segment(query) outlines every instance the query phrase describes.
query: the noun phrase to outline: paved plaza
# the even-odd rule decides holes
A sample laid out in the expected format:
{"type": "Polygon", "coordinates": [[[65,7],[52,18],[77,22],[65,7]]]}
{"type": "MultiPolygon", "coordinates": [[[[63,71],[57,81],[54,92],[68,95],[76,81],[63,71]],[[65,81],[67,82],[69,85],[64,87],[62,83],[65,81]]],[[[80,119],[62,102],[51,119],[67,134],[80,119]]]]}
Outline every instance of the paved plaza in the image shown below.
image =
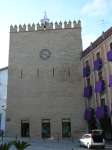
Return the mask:
{"type": "MultiPolygon", "coordinates": [[[[44,139],[37,139],[21,138],[17,138],[17,140],[23,141],[27,141],[32,145],[25,149],[26,150],[73,150],[71,149],[75,150],[79,150],[78,149],[82,150],[86,150],[88,148],[83,147],[79,147],[78,142],[78,140],[73,140],[75,141],[69,140],[59,140],[59,144],[58,142],[58,138],[57,140],[53,140],[45,139],[45,142],[44,139]],[[30,142],[28,141],[31,140],[30,142]]],[[[4,137],[2,142],[2,138],[0,136],[0,144],[3,143],[5,143],[11,141],[16,140],[15,136],[14,138],[10,137],[11,138],[7,137],[4,137]]],[[[110,141],[110,144],[106,144],[106,150],[112,150],[112,145],[110,141]]],[[[9,149],[12,150],[16,150],[14,146],[13,146],[9,149]]]]}

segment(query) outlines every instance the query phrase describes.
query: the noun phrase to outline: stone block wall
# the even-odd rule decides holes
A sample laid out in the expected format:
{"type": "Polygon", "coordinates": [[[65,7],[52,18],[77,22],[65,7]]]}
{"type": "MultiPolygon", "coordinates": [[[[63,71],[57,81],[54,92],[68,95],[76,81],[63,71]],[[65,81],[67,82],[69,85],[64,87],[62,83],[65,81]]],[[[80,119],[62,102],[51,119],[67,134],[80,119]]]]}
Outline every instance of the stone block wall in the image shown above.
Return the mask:
{"type": "Polygon", "coordinates": [[[62,29],[41,30],[33,31],[34,27],[29,26],[30,32],[24,31],[20,32],[16,32],[16,26],[14,29],[15,32],[10,32],[10,42],[9,59],[8,80],[7,103],[7,109],[6,118],[10,118],[10,121],[6,121],[6,136],[14,136],[17,134],[20,138],[21,134],[21,120],[30,120],[30,135],[33,137],[42,138],[42,119],[50,119],[51,133],[51,138],[57,138],[56,136],[58,133],[61,139],[62,137],[62,120],[67,118],[71,119],[71,137],[80,135],[81,133],[85,132],[84,109],[83,93],[82,84],[82,73],[81,62],[79,58],[82,49],[81,30],[80,26],[76,28],[62,29]],[[42,59],[39,54],[44,49],[48,49],[51,53],[50,58],[46,60],[42,59]]]}

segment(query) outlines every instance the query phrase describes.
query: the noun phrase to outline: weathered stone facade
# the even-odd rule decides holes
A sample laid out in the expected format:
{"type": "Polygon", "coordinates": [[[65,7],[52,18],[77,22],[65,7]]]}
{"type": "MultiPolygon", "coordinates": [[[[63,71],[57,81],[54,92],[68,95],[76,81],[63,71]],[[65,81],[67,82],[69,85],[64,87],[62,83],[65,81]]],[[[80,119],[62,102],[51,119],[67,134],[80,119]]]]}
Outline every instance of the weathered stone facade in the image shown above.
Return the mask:
{"type": "Polygon", "coordinates": [[[71,137],[81,136],[79,135],[85,131],[84,110],[85,110],[83,98],[82,77],[82,71],[80,57],[80,53],[82,49],[81,31],[80,22],[74,28],[70,28],[70,23],[68,28],[49,29],[43,30],[33,30],[29,31],[21,30],[17,32],[16,28],[11,27],[10,38],[9,62],[8,77],[7,105],[6,118],[10,118],[10,121],[6,121],[6,136],[14,136],[17,134],[20,138],[21,134],[21,120],[30,120],[30,135],[33,137],[42,138],[42,119],[50,119],[50,127],[51,137],[57,138],[57,133],[62,139],[62,119],[71,119],[71,137]],[[50,58],[46,60],[41,59],[39,55],[40,51],[44,49],[48,49],[51,53],[50,58]]]}
{"type": "Polygon", "coordinates": [[[103,129],[105,132],[105,139],[112,139],[112,85],[110,85],[110,82],[112,82],[110,78],[112,75],[112,59],[110,60],[109,61],[107,56],[108,52],[111,58],[112,58],[112,27],[105,32],[103,32],[101,36],[97,38],[94,42],[90,44],[90,46],[85,49],[82,53],[81,60],[83,65],[83,69],[87,67],[90,69],[89,74],[83,77],[83,85],[84,89],[90,86],[92,87],[92,94],[88,95],[90,96],[85,96],[84,101],[85,99],[85,110],[89,110],[91,106],[91,109],[92,107],[94,114],[93,112],[92,118],[86,118],[86,132],[89,133],[87,132],[91,133],[91,130],[98,128],[103,129]],[[101,91],[96,91],[96,84],[99,82],[103,82],[104,83],[101,91]],[[95,61],[97,61],[99,59],[101,63],[101,66],[98,68],[100,69],[95,69],[95,61]],[[100,117],[100,113],[98,111],[101,107],[105,107],[105,108],[104,112],[103,110],[99,111],[104,115],[100,117]]]}

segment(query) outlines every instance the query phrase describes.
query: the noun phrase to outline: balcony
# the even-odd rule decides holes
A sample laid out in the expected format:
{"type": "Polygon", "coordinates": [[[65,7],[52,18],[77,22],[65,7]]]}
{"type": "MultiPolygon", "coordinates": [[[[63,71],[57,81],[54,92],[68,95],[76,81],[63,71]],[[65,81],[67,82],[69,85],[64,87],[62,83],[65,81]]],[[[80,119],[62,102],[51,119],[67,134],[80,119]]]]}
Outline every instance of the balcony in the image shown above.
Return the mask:
{"type": "Polygon", "coordinates": [[[84,88],[84,97],[87,97],[91,95],[92,93],[92,86],[87,86],[89,87],[84,88]]]}
{"type": "Polygon", "coordinates": [[[104,82],[104,80],[102,80],[95,83],[95,93],[100,92],[103,90],[104,82]]]}
{"type": "Polygon", "coordinates": [[[83,77],[84,77],[90,74],[90,70],[89,66],[88,66],[84,68],[83,71],[83,77]]]}
{"type": "Polygon", "coordinates": [[[91,120],[92,118],[92,112],[88,109],[89,110],[85,110],[85,120],[91,120]]]}
{"type": "Polygon", "coordinates": [[[102,63],[101,59],[96,59],[98,60],[94,61],[94,71],[97,70],[99,70],[102,65],[102,63]]]}
{"type": "Polygon", "coordinates": [[[100,106],[102,107],[97,107],[96,112],[96,118],[101,119],[99,118],[104,118],[105,116],[106,110],[106,106],[100,106]]]}
{"type": "Polygon", "coordinates": [[[109,77],[109,87],[112,87],[112,75],[110,76],[109,77]]]}
{"type": "Polygon", "coordinates": [[[108,61],[112,61],[112,50],[108,52],[107,53],[107,57],[108,61]]]}

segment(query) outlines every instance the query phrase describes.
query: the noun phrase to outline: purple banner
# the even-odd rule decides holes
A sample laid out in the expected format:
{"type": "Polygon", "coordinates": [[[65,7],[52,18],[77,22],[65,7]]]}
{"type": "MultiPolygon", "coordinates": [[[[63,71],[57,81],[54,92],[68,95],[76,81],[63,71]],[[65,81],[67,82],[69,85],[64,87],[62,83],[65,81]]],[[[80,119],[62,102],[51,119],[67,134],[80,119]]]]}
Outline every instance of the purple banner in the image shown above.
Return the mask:
{"type": "Polygon", "coordinates": [[[112,116],[112,102],[111,105],[111,113],[110,113],[112,116]]]}
{"type": "Polygon", "coordinates": [[[83,70],[83,77],[87,76],[87,68],[86,66],[83,70]]]}
{"type": "Polygon", "coordinates": [[[95,93],[100,92],[103,90],[103,82],[105,81],[102,80],[95,83],[95,93]]]}
{"type": "Polygon", "coordinates": [[[110,76],[109,77],[109,87],[112,87],[112,75],[110,76]]]}
{"type": "Polygon", "coordinates": [[[91,95],[92,93],[92,86],[87,86],[89,87],[84,88],[84,97],[87,97],[91,95]]]}
{"type": "Polygon", "coordinates": [[[106,107],[107,106],[100,106],[102,107],[97,107],[96,110],[96,118],[101,119],[99,118],[104,118],[105,117],[106,107]]]}
{"type": "Polygon", "coordinates": [[[99,59],[95,60],[97,61],[94,61],[94,71],[99,69],[99,59]]]}
{"type": "Polygon", "coordinates": [[[88,110],[90,109],[86,110],[85,111],[85,120],[91,120],[92,119],[92,115],[90,111],[88,110]]]}
{"type": "Polygon", "coordinates": [[[96,118],[100,119],[100,107],[97,107],[96,110],[96,118]]]}
{"type": "Polygon", "coordinates": [[[112,50],[107,53],[107,57],[108,61],[111,61],[112,59],[112,50]]]}

